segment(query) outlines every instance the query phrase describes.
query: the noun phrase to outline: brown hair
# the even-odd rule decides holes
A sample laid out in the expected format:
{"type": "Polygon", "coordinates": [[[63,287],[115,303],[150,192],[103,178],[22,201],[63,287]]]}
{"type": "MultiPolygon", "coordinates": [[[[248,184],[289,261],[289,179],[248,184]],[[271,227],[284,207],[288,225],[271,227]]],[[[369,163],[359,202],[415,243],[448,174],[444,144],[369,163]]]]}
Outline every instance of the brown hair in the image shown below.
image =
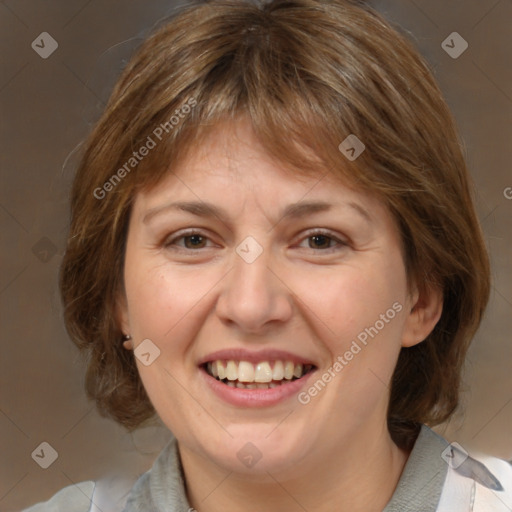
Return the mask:
{"type": "Polygon", "coordinates": [[[188,7],[146,40],[121,75],[102,116],[87,141],[73,187],[71,199],[72,221],[60,279],[67,329],[73,341],[89,355],[85,389],[100,411],[132,430],[156,414],[141,382],[132,353],[122,348],[122,334],[116,320],[116,303],[123,292],[123,260],[131,205],[137,192],[155,185],[220,122],[247,116],[260,142],[271,155],[299,172],[333,172],[360,189],[378,196],[391,211],[401,231],[408,277],[423,291],[433,285],[441,287],[445,301],[440,321],[424,342],[401,351],[393,378],[388,414],[389,431],[399,447],[411,447],[421,423],[435,425],[449,418],[458,404],[459,384],[465,353],[482,317],[489,295],[489,261],[472,201],[468,173],[452,118],[429,69],[412,45],[371,9],[360,2],[344,0],[279,0],[258,4],[237,0],[220,0],[188,7]],[[355,134],[367,147],[356,161],[350,162],[337,147],[349,134],[355,134]],[[134,161],[134,153],[151,139],[155,145],[144,158],[134,161]]]}

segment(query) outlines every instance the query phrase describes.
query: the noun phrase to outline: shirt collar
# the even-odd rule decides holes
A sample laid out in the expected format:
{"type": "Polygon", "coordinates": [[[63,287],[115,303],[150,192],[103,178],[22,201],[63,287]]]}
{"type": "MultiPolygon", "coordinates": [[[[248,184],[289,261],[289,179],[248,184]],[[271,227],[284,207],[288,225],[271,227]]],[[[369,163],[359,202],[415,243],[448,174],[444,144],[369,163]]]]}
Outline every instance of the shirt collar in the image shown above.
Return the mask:
{"type": "MultiPolygon", "coordinates": [[[[422,426],[418,437],[400,478],[393,496],[383,512],[435,512],[440,498],[448,467],[440,455],[449,443],[426,426],[422,426]]],[[[174,437],[166,446],[155,461],[151,470],[141,476],[133,487],[123,512],[164,512],[170,510],[178,512],[187,512],[191,508],[186,495],[186,487],[176,439],[174,437]]]]}
{"type": "Polygon", "coordinates": [[[448,470],[448,466],[441,455],[449,443],[423,424],[420,432],[403,471],[394,493],[391,499],[383,512],[416,512],[420,510],[424,512],[435,512],[440,498],[448,470]]]}

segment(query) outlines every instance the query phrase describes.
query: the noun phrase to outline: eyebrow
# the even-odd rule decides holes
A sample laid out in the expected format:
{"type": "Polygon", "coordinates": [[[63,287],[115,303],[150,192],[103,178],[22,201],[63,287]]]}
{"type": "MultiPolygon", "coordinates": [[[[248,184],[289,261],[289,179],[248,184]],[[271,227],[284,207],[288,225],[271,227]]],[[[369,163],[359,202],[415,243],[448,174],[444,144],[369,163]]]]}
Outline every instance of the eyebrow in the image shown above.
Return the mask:
{"type": "MultiPolygon", "coordinates": [[[[199,217],[215,217],[225,224],[229,223],[228,214],[221,208],[210,203],[199,201],[171,202],[162,206],[150,209],[143,217],[143,223],[146,224],[153,218],[170,210],[174,210],[183,211],[199,217]]],[[[334,205],[330,203],[321,201],[309,202],[302,201],[287,206],[279,217],[279,222],[285,219],[296,218],[321,212],[331,210],[334,205]]],[[[362,206],[355,202],[349,202],[342,205],[349,207],[356,212],[367,222],[371,223],[372,219],[369,213],[362,206]]]]}

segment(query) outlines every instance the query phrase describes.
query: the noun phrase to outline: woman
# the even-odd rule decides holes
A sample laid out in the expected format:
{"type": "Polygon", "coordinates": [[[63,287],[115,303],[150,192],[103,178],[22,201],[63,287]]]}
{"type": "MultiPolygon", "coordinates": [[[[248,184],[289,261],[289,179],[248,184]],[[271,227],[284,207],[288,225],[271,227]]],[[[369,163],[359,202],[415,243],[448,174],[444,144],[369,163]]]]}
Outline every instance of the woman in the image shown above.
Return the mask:
{"type": "MultiPolygon", "coordinates": [[[[216,510],[415,511],[512,510],[512,468],[498,459],[475,460],[456,444],[450,445],[428,428],[448,419],[457,406],[461,370],[468,345],[481,320],[489,295],[489,263],[471,196],[469,178],[452,119],[429,70],[417,52],[375,12],[357,1],[277,0],[261,5],[238,1],[216,1],[188,8],[146,41],[124,71],[101,118],[86,145],[72,193],[72,224],[60,278],[67,328],[74,342],[88,355],[87,392],[102,411],[132,431],[157,415],[175,436],[148,473],[141,476],[127,498],[124,511],[216,510]]],[[[36,510],[69,510],[85,492],[73,487],[36,510]]],[[[101,508],[101,482],[84,510],[101,508]]]]}

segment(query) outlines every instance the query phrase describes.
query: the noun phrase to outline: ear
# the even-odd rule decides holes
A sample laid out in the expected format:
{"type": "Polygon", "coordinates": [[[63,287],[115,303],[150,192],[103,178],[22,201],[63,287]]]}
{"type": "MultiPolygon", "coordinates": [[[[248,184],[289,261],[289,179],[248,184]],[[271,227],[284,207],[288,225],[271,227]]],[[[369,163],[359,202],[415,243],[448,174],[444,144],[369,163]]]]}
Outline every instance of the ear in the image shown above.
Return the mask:
{"type": "MultiPolygon", "coordinates": [[[[115,314],[117,323],[120,329],[124,335],[130,335],[131,331],[129,320],[128,310],[126,297],[124,292],[120,292],[117,297],[115,309],[115,314]]],[[[123,341],[124,348],[129,350],[133,349],[133,340],[123,341]]]]}
{"type": "Polygon", "coordinates": [[[416,288],[411,295],[409,303],[409,312],[404,327],[402,338],[402,347],[411,347],[425,340],[432,331],[439,320],[441,316],[443,307],[443,295],[441,289],[436,286],[430,286],[420,293],[416,288]]]}

